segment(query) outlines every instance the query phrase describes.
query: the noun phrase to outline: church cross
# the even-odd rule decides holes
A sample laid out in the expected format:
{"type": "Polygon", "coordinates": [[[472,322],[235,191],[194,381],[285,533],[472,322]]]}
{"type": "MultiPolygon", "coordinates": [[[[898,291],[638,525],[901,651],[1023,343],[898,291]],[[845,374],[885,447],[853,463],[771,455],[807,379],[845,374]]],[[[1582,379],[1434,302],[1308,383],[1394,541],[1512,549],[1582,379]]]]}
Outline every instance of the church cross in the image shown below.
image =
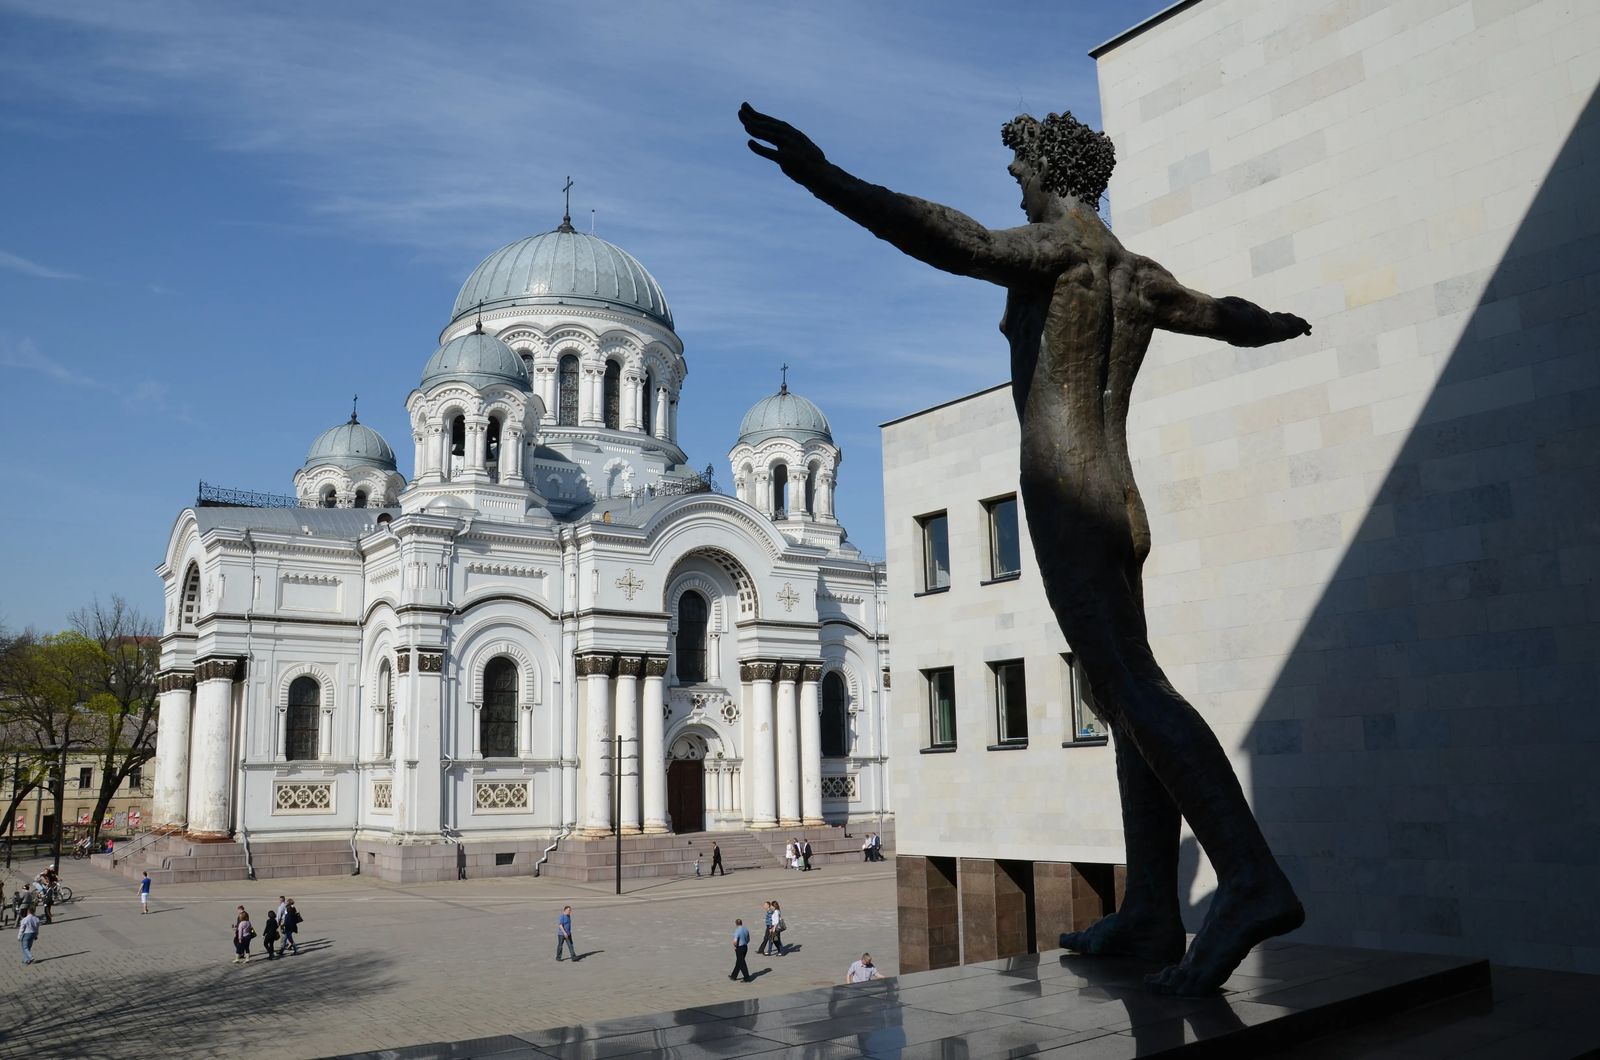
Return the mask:
{"type": "Polygon", "coordinates": [[[563,190],[565,196],[564,215],[564,223],[570,227],[570,189],[574,184],[569,174],[566,178],[563,190]]]}
{"type": "Polygon", "coordinates": [[[786,362],[781,365],[782,378],[781,393],[787,393],[787,371],[790,369],[786,362]]]}
{"type": "Polygon", "coordinates": [[[352,412],[350,420],[350,424],[355,424],[358,422],[357,415],[357,406],[359,394],[353,395],[352,404],[352,412]]]}

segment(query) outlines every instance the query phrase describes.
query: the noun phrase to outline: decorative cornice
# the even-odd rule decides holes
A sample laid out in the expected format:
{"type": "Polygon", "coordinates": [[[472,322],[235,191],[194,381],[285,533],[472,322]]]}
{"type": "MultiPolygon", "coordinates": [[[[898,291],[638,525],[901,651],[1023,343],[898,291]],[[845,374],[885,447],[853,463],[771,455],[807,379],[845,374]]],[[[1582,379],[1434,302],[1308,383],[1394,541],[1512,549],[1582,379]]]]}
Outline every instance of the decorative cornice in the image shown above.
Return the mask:
{"type": "Polygon", "coordinates": [[[423,673],[442,673],[445,653],[441,650],[418,649],[418,672],[423,673]]]}
{"type": "Polygon", "coordinates": [[[397,674],[408,674],[410,671],[412,654],[410,648],[403,648],[397,651],[395,662],[395,670],[397,674]]]}
{"type": "Polygon", "coordinates": [[[286,583],[310,584],[315,585],[332,585],[336,586],[341,584],[341,579],[331,575],[326,575],[309,572],[286,572],[281,575],[281,580],[286,583]]]}
{"type": "Polygon", "coordinates": [[[216,680],[240,681],[245,677],[245,657],[216,655],[196,660],[194,671],[196,682],[201,683],[216,680]]]}
{"type": "Polygon", "coordinates": [[[476,561],[467,563],[467,572],[514,577],[545,577],[547,572],[544,568],[503,563],[496,563],[476,561]]]}

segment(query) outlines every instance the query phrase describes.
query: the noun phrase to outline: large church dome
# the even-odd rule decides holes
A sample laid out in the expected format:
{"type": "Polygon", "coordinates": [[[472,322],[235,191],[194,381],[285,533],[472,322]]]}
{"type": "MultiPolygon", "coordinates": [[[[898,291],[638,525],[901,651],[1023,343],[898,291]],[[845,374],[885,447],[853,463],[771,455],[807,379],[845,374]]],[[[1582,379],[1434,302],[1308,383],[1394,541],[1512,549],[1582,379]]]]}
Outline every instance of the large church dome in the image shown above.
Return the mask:
{"type": "Polygon", "coordinates": [[[482,308],[491,309],[521,305],[589,305],[639,314],[673,328],[672,315],[659,284],[634,257],[607,241],[575,230],[565,221],[557,229],[514,242],[489,255],[469,276],[455,303],[451,322],[482,308]]]}
{"type": "Polygon", "coordinates": [[[801,440],[820,439],[832,443],[831,429],[825,416],[817,406],[807,399],[788,390],[786,383],[777,393],[761,399],[745,414],[740,426],[738,444],[756,444],[774,436],[801,440]]]}

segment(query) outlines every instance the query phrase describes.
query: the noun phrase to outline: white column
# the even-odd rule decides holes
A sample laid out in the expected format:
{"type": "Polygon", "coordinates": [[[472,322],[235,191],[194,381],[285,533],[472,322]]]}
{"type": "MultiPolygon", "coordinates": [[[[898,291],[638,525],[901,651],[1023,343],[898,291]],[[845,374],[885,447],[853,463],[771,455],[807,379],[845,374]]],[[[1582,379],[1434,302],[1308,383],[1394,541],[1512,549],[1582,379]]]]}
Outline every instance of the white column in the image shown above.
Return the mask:
{"type": "Polygon", "coordinates": [[[436,461],[435,470],[440,481],[448,479],[451,462],[450,445],[450,429],[448,423],[443,423],[437,428],[436,453],[436,461]]]}
{"type": "Polygon", "coordinates": [[[644,664],[644,684],[640,752],[643,775],[643,825],[645,833],[663,833],[668,832],[667,805],[666,751],[664,729],[666,656],[646,656],[644,664]]]}
{"type": "Polygon", "coordinates": [[[796,681],[800,675],[800,664],[784,662],[780,665],[776,695],[776,714],[777,794],[779,825],[785,828],[798,827],[801,823],[800,777],[799,770],[800,753],[797,724],[796,681]]]}
{"type": "Polygon", "coordinates": [[[585,805],[582,823],[584,834],[591,836],[603,836],[611,833],[613,768],[611,678],[616,658],[608,653],[582,656],[578,662],[578,674],[586,680],[587,702],[586,707],[587,721],[582,769],[585,782],[585,805]]]}
{"type": "Polygon", "coordinates": [[[622,745],[621,783],[619,815],[622,831],[626,833],[637,833],[641,831],[641,794],[639,679],[644,660],[642,656],[623,656],[618,659],[616,686],[617,731],[622,745]]]}
{"type": "Polygon", "coordinates": [[[822,675],[822,665],[808,662],[803,667],[801,678],[799,706],[801,768],[801,804],[803,824],[807,826],[823,826],[821,788],[821,750],[819,682],[822,675]]]}
{"type": "Polygon", "coordinates": [[[444,654],[441,648],[414,648],[408,645],[396,649],[393,813],[396,829],[403,837],[438,837],[443,821],[442,783],[439,765],[442,759],[441,698],[444,654]]]}
{"type": "Polygon", "coordinates": [[[834,476],[831,472],[823,471],[819,473],[819,480],[814,492],[817,508],[817,516],[821,518],[832,519],[834,514],[833,502],[834,476]]]}
{"type": "Polygon", "coordinates": [[[157,763],[151,821],[152,827],[174,826],[181,828],[187,824],[187,799],[190,765],[190,732],[195,682],[194,671],[170,670],[158,676],[160,700],[157,739],[157,763]]]}
{"type": "Polygon", "coordinates": [[[771,474],[769,469],[759,469],[755,474],[755,505],[762,514],[770,518],[773,514],[771,502],[771,474]]]}
{"type": "Polygon", "coordinates": [[[428,454],[426,441],[427,435],[425,429],[413,432],[414,449],[413,480],[420,480],[426,475],[428,454]]]}
{"type": "Polygon", "coordinates": [[[785,511],[788,516],[794,517],[802,513],[804,496],[803,490],[804,474],[797,474],[795,469],[791,467],[786,482],[785,511]]]}
{"type": "Polygon", "coordinates": [[[231,728],[234,682],[242,676],[243,660],[233,656],[213,656],[198,661],[196,667],[196,701],[192,729],[192,768],[190,774],[187,815],[190,834],[212,838],[227,838],[232,832],[229,811],[233,774],[231,758],[231,728]]]}
{"type": "Polygon", "coordinates": [[[655,404],[655,414],[652,420],[655,438],[666,439],[668,435],[668,393],[666,387],[658,387],[654,396],[655,404]]]}
{"type": "Polygon", "coordinates": [[[752,793],[749,820],[751,828],[773,828],[777,826],[776,781],[774,774],[774,723],[773,680],[777,670],[777,663],[759,661],[742,664],[742,679],[751,682],[752,732],[751,750],[747,760],[751,769],[752,793]]]}
{"type": "Polygon", "coordinates": [[[638,375],[630,371],[624,371],[620,378],[619,413],[619,428],[636,431],[640,429],[640,397],[642,389],[642,380],[638,375]]]}

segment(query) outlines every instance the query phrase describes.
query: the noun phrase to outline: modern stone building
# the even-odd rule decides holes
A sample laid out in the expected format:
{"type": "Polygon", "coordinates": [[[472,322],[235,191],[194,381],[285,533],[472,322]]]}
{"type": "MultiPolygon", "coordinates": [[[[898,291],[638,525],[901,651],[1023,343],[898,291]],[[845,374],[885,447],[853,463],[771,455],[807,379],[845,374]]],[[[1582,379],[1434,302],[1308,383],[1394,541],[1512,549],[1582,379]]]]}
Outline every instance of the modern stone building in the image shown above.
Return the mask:
{"type": "MultiPolygon", "coordinates": [[[[842,453],[821,410],[784,385],[745,414],[729,459],[736,497],[715,493],[710,472],[695,473],[678,443],[677,403],[689,368],[661,287],[626,251],[563,225],[495,251],[468,278],[409,399],[415,471],[406,480],[387,441],[352,417],[317,437],[294,481],[296,496],[274,506],[246,496],[209,497],[178,515],[160,569],[166,600],[155,824],[180,832],[190,854],[230,872],[265,864],[277,873],[364,870],[404,880],[529,872],[541,858],[619,830],[629,839],[629,874],[667,872],[687,848],[673,833],[792,832],[881,818],[889,809],[882,735],[883,571],[848,543],[832,503],[842,453]],[[239,843],[238,853],[196,852],[194,840],[239,843]]],[[[582,877],[611,857],[609,845],[565,866],[582,877]]]]}
{"type": "MultiPolygon", "coordinates": [[[[1595,586],[1600,560],[1600,207],[1592,190],[1600,176],[1600,10],[1557,1],[1191,0],[1097,48],[1103,123],[1119,154],[1109,193],[1116,235],[1199,291],[1237,295],[1311,320],[1312,337],[1257,350],[1158,334],[1134,394],[1129,440],[1156,543],[1144,579],[1152,643],[1169,676],[1207,717],[1231,755],[1265,829],[1308,907],[1304,940],[1488,956],[1501,962],[1600,972],[1597,744],[1600,740],[1600,660],[1595,586]]],[[[1043,808],[1026,820],[990,814],[992,837],[949,829],[960,840],[938,844],[920,816],[900,820],[900,853],[969,859],[1072,860],[1115,827],[1106,798],[1079,804],[1104,752],[1061,751],[1060,778],[1027,794],[1043,808]]],[[[903,630],[920,621],[904,567],[918,516],[950,508],[951,595],[964,589],[957,557],[981,551],[973,498],[938,485],[888,507],[896,683],[914,688],[929,648],[909,659],[903,630]]],[[[967,702],[981,725],[985,675],[957,675],[961,748],[951,759],[921,755],[923,699],[901,693],[893,725],[897,750],[916,759],[897,775],[899,805],[911,807],[958,762],[962,784],[998,793],[1017,769],[1018,754],[966,751],[967,702]]],[[[968,899],[930,887],[902,891],[901,903],[990,914],[987,882],[968,899]]],[[[1185,839],[1195,925],[1214,881],[1185,839]]],[[[948,459],[995,479],[1014,454],[959,452],[948,459]]],[[[1029,669],[1030,730],[1051,722],[1059,692],[1037,698],[1029,669]]],[[[1028,660],[1058,648],[997,629],[1028,660]]],[[[982,666],[992,656],[963,641],[955,665],[982,666]]],[[[917,429],[915,417],[885,430],[886,466],[898,431],[917,429]]],[[[968,446],[970,440],[931,437],[920,444],[968,446]]]]}

